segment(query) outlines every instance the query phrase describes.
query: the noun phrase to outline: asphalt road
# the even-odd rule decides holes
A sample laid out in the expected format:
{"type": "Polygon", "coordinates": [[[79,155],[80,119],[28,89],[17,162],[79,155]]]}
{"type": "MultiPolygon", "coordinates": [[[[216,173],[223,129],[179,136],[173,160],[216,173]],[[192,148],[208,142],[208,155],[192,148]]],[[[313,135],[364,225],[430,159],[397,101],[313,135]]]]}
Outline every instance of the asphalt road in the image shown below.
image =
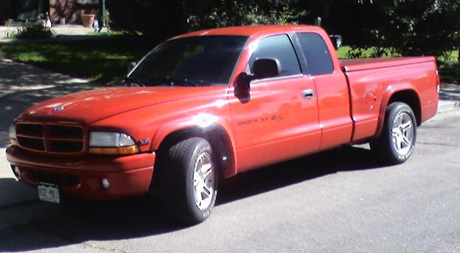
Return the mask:
{"type": "Polygon", "coordinates": [[[0,149],[0,252],[38,251],[43,252],[460,252],[460,164],[458,160],[460,152],[460,110],[440,114],[419,129],[416,150],[411,159],[405,164],[391,167],[384,167],[375,162],[366,146],[342,148],[250,172],[223,182],[213,214],[206,222],[193,227],[183,227],[167,220],[152,197],[147,196],[112,202],[98,203],[72,202],[60,206],[37,201],[36,191],[16,182],[9,171],[4,156],[4,149],[0,149]]]}

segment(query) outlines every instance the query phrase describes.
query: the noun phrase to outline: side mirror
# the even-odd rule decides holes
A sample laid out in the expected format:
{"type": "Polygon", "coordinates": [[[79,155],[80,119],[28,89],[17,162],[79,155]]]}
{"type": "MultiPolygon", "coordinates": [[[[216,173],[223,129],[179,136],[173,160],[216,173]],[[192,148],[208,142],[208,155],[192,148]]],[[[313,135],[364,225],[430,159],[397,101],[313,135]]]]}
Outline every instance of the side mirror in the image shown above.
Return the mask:
{"type": "Polygon", "coordinates": [[[273,77],[279,76],[281,72],[281,65],[278,59],[274,58],[259,58],[254,61],[252,69],[254,76],[255,79],[259,79],[273,77]]]}
{"type": "Polygon", "coordinates": [[[134,69],[137,64],[136,62],[131,62],[128,66],[127,70],[127,74],[128,74],[134,69]]]}
{"type": "Polygon", "coordinates": [[[250,83],[254,78],[255,77],[244,72],[240,74],[239,74],[236,80],[235,86],[235,90],[234,90],[236,98],[237,97],[241,99],[239,100],[245,100],[249,98],[250,96],[250,83]]]}

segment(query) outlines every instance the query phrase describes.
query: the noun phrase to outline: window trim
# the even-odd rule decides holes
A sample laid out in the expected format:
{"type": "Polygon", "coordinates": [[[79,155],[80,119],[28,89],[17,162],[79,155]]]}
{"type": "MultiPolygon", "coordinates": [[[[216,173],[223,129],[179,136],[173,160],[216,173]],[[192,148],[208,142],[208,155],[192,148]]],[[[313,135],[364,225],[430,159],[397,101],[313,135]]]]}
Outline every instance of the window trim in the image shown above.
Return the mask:
{"type": "Polygon", "coordinates": [[[288,79],[303,78],[306,76],[302,73],[297,73],[299,74],[296,74],[285,76],[270,77],[261,79],[256,79],[251,82],[251,84],[257,84],[261,82],[270,82],[283,80],[288,79]]]}

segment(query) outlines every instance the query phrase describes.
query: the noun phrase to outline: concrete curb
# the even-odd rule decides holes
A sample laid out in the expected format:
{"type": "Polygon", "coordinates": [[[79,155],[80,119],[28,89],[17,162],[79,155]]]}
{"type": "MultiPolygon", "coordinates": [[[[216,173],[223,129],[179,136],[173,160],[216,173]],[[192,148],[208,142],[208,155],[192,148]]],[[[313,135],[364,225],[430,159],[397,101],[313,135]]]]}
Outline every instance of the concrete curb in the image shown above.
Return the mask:
{"type": "Polygon", "coordinates": [[[441,87],[439,99],[438,110],[439,113],[460,109],[460,84],[441,83],[441,87]]]}
{"type": "Polygon", "coordinates": [[[454,110],[459,109],[460,109],[460,101],[441,101],[440,99],[438,106],[438,112],[440,113],[454,110]]]}

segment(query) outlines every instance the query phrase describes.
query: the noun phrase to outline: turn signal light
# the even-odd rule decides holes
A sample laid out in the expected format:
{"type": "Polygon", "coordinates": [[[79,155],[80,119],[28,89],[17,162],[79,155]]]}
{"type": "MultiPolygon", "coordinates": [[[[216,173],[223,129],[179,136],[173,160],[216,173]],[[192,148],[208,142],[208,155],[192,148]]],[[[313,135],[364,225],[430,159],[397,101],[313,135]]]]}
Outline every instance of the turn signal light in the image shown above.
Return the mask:
{"type": "Polygon", "coordinates": [[[138,153],[139,151],[138,147],[134,145],[134,146],[121,147],[105,148],[107,147],[101,148],[89,148],[89,152],[90,154],[105,155],[126,155],[138,153]]]}

